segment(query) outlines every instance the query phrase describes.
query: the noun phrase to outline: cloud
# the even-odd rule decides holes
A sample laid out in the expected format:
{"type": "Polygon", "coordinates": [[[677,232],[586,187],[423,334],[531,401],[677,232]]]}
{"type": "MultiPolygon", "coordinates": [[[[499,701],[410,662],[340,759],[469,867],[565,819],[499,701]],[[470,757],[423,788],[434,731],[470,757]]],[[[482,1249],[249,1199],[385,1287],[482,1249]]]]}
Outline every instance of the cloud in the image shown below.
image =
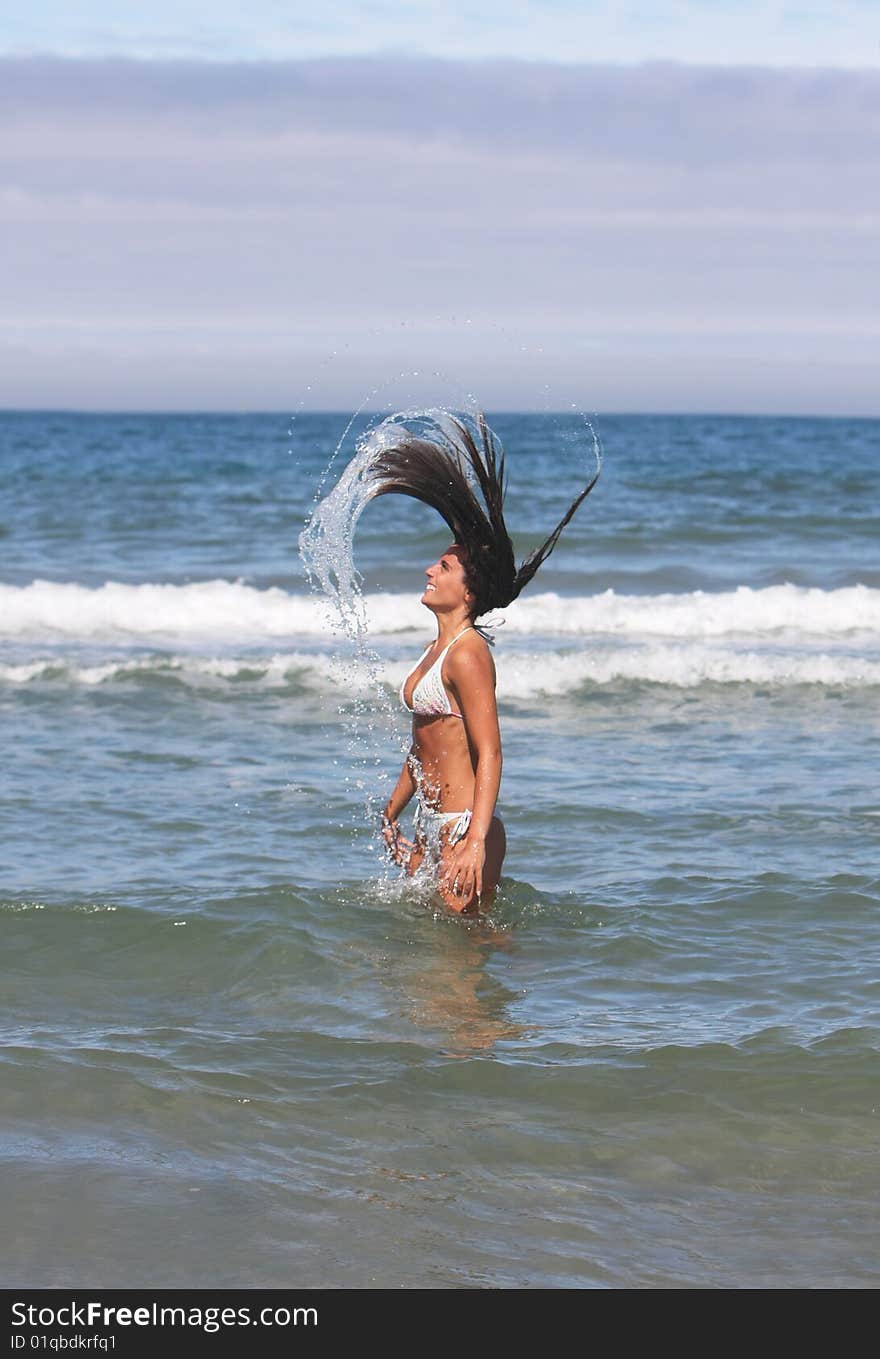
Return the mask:
{"type": "Polygon", "coordinates": [[[0,115],[9,131],[0,163],[0,207],[8,243],[0,276],[9,322],[0,396],[4,404],[291,406],[317,368],[321,404],[351,406],[395,364],[450,365],[491,404],[534,403],[548,378],[605,408],[879,409],[873,365],[880,356],[879,177],[880,73],[646,66],[638,68],[372,59],[208,66],[188,63],[33,60],[0,62],[0,115]]]}

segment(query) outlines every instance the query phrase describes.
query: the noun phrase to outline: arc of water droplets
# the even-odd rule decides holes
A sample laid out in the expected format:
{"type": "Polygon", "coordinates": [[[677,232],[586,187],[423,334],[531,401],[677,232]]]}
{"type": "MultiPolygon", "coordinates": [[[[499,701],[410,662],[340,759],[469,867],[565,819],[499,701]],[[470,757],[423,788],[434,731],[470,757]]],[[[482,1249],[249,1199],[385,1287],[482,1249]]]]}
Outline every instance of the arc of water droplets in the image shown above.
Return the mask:
{"type": "MultiPolygon", "coordinates": [[[[366,506],[381,489],[381,479],[375,472],[376,460],[406,434],[425,437],[445,446],[456,457],[465,474],[473,481],[473,471],[458,458],[453,421],[456,417],[446,410],[436,408],[396,412],[356,439],[355,452],[333,489],[317,504],[299,538],[300,555],[313,588],[319,588],[334,611],[333,621],[355,646],[354,673],[361,672],[377,697],[391,736],[395,728],[395,714],[381,682],[382,662],[377,652],[366,645],[367,619],[360,574],[355,567],[353,549],[355,529],[366,506]]],[[[375,714],[356,693],[352,700],[353,730],[347,746],[355,765],[364,771],[372,763],[373,773],[382,766],[382,758],[365,754],[360,735],[364,723],[370,740],[376,736],[375,714]]],[[[476,443],[480,443],[474,408],[457,416],[471,425],[476,443]]],[[[377,795],[367,791],[364,799],[368,820],[373,818],[377,795]]],[[[588,421],[597,465],[601,467],[601,454],[596,434],[588,421]]],[[[319,493],[340,450],[341,442],[321,480],[319,493]]],[[[411,764],[418,785],[422,783],[421,772],[411,764]]],[[[365,782],[357,778],[356,785],[362,791],[365,782]]]]}
{"type": "Polygon", "coordinates": [[[454,452],[455,446],[452,436],[452,415],[443,409],[400,411],[385,418],[380,424],[358,438],[355,453],[336,485],[316,507],[299,538],[300,554],[310,578],[322,591],[334,608],[341,628],[356,643],[366,633],[367,622],[360,575],[354,566],[353,549],[354,533],[363,510],[380,489],[380,479],[374,475],[375,462],[386,450],[392,447],[406,434],[415,434],[441,442],[454,452]]]}
{"type": "MultiPolygon", "coordinates": [[[[362,512],[381,487],[381,479],[375,473],[375,464],[384,451],[393,446],[406,434],[428,437],[456,453],[451,413],[441,409],[397,411],[357,438],[355,452],[333,489],[318,502],[299,538],[300,555],[313,588],[319,588],[332,608],[331,621],[354,645],[354,657],[348,672],[356,679],[359,671],[376,697],[391,740],[396,737],[397,714],[381,682],[382,659],[366,642],[367,614],[361,585],[362,577],[355,567],[353,548],[355,530],[362,512]]],[[[356,693],[352,697],[352,728],[346,747],[356,769],[377,775],[384,761],[368,748],[375,745],[377,712],[356,693]]],[[[368,789],[363,794],[369,824],[375,823],[378,795],[368,789]]],[[[422,783],[421,772],[409,758],[417,783],[422,783]]],[[[355,787],[364,792],[364,779],[355,778],[355,787]]],[[[401,754],[409,750],[409,741],[400,744],[401,754]]],[[[461,418],[474,420],[467,412],[461,418]]],[[[346,669],[341,657],[336,663],[346,669]]],[[[322,487],[330,467],[320,482],[322,487]]]]}

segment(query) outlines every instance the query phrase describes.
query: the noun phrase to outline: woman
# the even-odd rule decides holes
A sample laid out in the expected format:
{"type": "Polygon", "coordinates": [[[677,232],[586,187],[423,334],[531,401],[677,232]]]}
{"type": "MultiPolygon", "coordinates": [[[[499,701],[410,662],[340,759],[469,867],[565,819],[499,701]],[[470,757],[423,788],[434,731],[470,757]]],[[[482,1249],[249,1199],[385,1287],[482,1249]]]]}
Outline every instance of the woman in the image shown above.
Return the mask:
{"type": "Polygon", "coordinates": [[[472,911],[483,895],[492,896],[497,886],[506,845],[504,827],[494,811],[500,783],[502,756],[495,695],[495,669],[488,646],[473,626],[475,593],[468,585],[466,549],[453,543],[426,572],[427,584],[420,601],[436,615],[437,637],[401,685],[400,699],[413,716],[413,743],[395,788],[383,812],[383,832],[394,862],[405,865],[410,876],[420,867],[427,851],[439,866],[438,889],[445,903],[458,912],[472,911]],[[397,819],[414,794],[417,798],[415,843],[403,839],[397,819]]]}
{"type": "Polygon", "coordinates": [[[504,458],[481,413],[477,415],[475,433],[454,416],[435,421],[435,436],[429,440],[398,428],[390,447],[387,438],[359,471],[369,498],[388,493],[408,494],[435,508],[448,524],[455,541],[426,572],[427,584],[420,601],[435,615],[438,634],[401,685],[400,698],[413,717],[413,745],[382,815],[383,834],[392,858],[412,876],[428,853],[438,868],[438,889],[444,902],[457,912],[472,912],[497,888],[506,846],[504,826],[494,812],[500,781],[502,756],[495,695],[495,669],[486,639],[475,620],[491,609],[503,608],[516,598],[554,547],[561,532],[598,479],[598,470],[546,541],[517,570],[512,544],[503,518],[504,458]],[[398,816],[415,795],[415,841],[408,841],[401,833],[398,816]],[[480,505],[471,480],[479,487],[486,508],[480,505]]]}

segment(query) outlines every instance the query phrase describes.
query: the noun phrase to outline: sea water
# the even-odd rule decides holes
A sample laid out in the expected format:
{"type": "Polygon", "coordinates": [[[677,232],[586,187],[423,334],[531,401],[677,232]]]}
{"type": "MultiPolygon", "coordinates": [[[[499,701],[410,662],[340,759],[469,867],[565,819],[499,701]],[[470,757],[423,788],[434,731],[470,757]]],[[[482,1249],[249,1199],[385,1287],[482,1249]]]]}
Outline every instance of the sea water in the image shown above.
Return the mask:
{"type": "MultiPolygon", "coordinates": [[[[296,545],[347,415],[253,416],[6,414],[0,417],[0,693],[4,741],[0,915],[2,1281],[7,1285],[471,1287],[866,1286],[876,1284],[880,1130],[880,423],[854,420],[598,416],[603,475],[547,562],[495,632],[505,766],[499,806],[509,838],[500,898],[480,923],[438,913],[382,862],[368,808],[394,784],[410,734],[392,691],[433,635],[433,618],[419,604],[424,572],[450,537],[432,510],[394,495],[366,506],[353,546],[373,667],[366,675],[304,576],[296,545]]],[[[582,420],[492,412],[509,464],[508,524],[520,559],[541,542],[593,470],[582,420]]]]}

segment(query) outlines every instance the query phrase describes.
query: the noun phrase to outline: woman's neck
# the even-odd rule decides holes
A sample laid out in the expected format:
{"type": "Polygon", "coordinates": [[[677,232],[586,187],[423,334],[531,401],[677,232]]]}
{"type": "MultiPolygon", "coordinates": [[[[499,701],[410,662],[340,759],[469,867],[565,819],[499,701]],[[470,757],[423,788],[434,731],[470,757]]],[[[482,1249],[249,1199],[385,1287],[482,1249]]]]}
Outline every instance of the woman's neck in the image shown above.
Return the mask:
{"type": "Polygon", "coordinates": [[[450,614],[437,615],[438,634],[437,640],[443,648],[453,641],[459,634],[472,626],[470,617],[466,612],[457,610],[450,614]]]}

